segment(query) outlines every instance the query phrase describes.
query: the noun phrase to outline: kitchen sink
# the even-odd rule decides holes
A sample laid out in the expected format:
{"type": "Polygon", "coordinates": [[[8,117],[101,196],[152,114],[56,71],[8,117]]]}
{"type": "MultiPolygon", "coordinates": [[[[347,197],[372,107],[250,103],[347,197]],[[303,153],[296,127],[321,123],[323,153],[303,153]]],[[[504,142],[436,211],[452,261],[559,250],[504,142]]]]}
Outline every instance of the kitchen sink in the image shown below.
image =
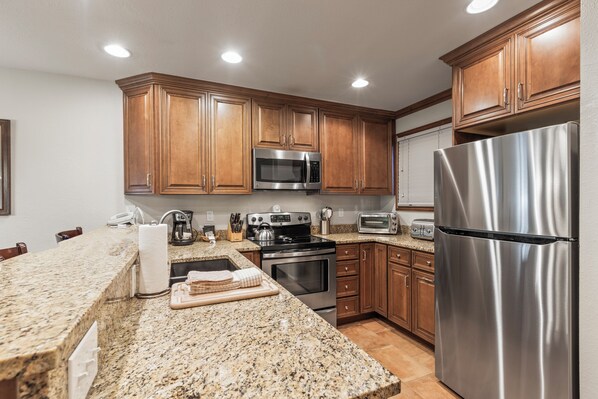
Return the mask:
{"type": "Polygon", "coordinates": [[[191,262],[171,263],[170,282],[170,287],[175,283],[184,282],[187,278],[188,273],[191,271],[216,271],[225,270],[234,271],[240,269],[228,259],[214,259],[216,260],[195,261],[191,262]]]}

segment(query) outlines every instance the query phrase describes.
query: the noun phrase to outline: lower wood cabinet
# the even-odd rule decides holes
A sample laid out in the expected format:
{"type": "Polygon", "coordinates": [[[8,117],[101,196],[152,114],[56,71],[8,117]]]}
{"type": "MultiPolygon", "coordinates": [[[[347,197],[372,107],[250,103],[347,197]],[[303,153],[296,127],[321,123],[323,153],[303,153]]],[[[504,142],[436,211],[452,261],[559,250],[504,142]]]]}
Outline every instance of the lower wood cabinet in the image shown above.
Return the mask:
{"type": "Polygon", "coordinates": [[[359,289],[360,301],[360,312],[363,313],[374,312],[374,306],[374,251],[375,243],[368,243],[366,244],[360,244],[360,252],[361,256],[360,265],[360,285],[359,289]]]}
{"type": "Polygon", "coordinates": [[[411,330],[411,291],[410,280],[411,270],[409,267],[393,263],[388,263],[388,319],[394,322],[405,329],[411,330]]]}
{"type": "Polygon", "coordinates": [[[431,343],[434,343],[435,329],[435,325],[434,274],[413,269],[412,272],[412,308],[413,312],[412,317],[412,332],[431,343]]]}
{"type": "Polygon", "coordinates": [[[242,251],[240,253],[257,266],[261,268],[261,255],[260,251],[242,251]]]}
{"type": "Polygon", "coordinates": [[[359,299],[356,295],[352,297],[342,298],[337,299],[337,318],[340,319],[347,317],[356,316],[360,314],[359,309],[359,299]]]}
{"type": "Polygon", "coordinates": [[[387,258],[387,246],[383,244],[375,244],[374,251],[374,311],[387,318],[388,301],[387,288],[388,277],[387,258]]]}

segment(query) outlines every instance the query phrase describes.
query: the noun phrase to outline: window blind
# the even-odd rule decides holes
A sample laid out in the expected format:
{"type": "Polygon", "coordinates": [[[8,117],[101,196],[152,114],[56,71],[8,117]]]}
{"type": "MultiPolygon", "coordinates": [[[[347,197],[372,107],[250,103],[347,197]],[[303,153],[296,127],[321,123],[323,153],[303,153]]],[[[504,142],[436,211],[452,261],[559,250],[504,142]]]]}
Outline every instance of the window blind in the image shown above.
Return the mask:
{"type": "Polygon", "coordinates": [[[434,206],[434,185],[433,154],[435,150],[452,146],[452,124],[447,124],[398,139],[399,165],[397,194],[399,206],[424,207],[434,206]]]}

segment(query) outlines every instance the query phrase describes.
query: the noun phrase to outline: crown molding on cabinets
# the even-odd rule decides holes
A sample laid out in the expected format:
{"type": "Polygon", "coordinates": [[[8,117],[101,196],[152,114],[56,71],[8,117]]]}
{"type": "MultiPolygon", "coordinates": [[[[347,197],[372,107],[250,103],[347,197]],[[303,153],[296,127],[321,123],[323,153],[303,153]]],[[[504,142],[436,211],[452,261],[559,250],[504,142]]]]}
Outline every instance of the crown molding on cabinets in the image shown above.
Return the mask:
{"type": "Polygon", "coordinates": [[[452,97],[452,89],[450,88],[443,91],[422,100],[410,105],[395,112],[395,119],[401,118],[408,115],[419,111],[451,99],[452,97]]]}

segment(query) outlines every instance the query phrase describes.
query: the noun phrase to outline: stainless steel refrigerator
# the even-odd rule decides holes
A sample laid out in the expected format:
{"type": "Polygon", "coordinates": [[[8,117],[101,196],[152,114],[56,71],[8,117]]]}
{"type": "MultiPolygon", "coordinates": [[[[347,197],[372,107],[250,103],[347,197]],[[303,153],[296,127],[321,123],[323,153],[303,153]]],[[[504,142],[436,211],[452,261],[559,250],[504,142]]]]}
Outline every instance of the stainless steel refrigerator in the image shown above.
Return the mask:
{"type": "Polygon", "coordinates": [[[436,377],[465,399],[578,398],[578,309],[579,127],[575,122],[503,136],[436,151],[434,155],[435,181],[435,257],[436,377]]]}

